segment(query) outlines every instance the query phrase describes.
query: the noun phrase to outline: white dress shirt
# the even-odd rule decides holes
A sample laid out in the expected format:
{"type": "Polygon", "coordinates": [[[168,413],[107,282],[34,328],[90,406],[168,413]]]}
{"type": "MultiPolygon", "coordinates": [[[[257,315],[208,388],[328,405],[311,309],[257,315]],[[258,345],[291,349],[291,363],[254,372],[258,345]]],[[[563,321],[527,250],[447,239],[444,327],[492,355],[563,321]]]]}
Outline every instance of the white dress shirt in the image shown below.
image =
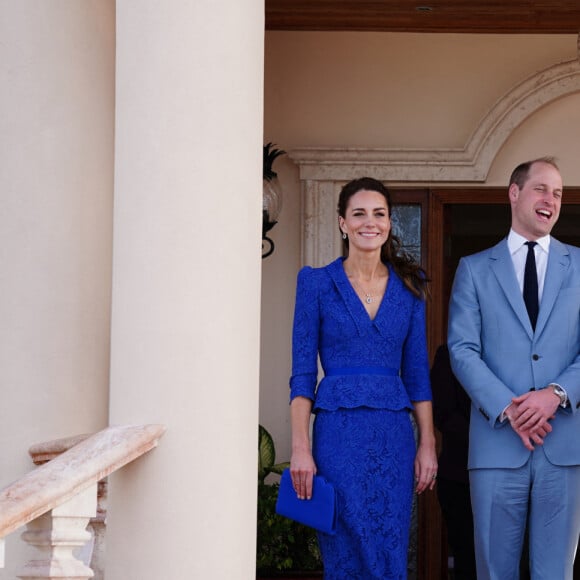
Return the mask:
{"type": "MultiPolygon", "coordinates": [[[[525,265],[528,249],[525,244],[528,240],[514,231],[510,230],[507,241],[514,266],[516,275],[521,292],[523,293],[523,289],[525,265]]],[[[537,244],[534,249],[538,279],[538,301],[540,305],[542,298],[550,244],[550,236],[548,235],[536,240],[537,244]]]]}

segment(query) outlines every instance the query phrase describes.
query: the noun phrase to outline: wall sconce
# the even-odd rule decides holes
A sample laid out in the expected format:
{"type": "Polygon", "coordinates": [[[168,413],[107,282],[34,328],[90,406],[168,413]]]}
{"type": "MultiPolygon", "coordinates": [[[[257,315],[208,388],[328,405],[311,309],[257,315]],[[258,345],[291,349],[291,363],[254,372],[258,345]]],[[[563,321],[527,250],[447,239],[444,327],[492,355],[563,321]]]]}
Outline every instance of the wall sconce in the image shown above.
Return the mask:
{"type": "Polygon", "coordinates": [[[262,235],[262,260],[272,254],[274,250],[274,242],[266,235],[276,224],[282,205],[282,190],[277,178],[277,174],[272,167],[275,159],[286,152],[279,149],[275,149],[273,143],[269,143],[263,146],[263,212],[262,235]]]}

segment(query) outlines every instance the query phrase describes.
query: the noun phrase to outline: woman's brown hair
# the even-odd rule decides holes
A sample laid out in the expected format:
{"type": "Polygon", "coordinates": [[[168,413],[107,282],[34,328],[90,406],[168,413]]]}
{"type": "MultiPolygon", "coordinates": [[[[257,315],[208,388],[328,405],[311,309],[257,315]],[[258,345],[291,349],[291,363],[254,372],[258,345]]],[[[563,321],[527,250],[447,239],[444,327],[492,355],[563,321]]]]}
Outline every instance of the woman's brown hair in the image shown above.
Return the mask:
{"type": "MultiPolygon", "coordinates": [[[[425,271],[407,252],[403,251],[400,239],[391,232],[381,248],[381,261],[391,264],[394,270],[403,281],[406,287],[417,297],[425,298],[428,292],[427,286],[428,282],[425,271]]],[[[381,181],[368,177],[363,177],[348,182],[341,190],[338,202],[338,216],[346,218],[346,211],[350,198],[360,191],[373,191],[383,195],[387,203],[389,218],[391,217],[392,209],[391,195],[386,186],[381,181]]],[[[349,241],[347,237],[343,242],[345,254],[348,255],[349,241]]]]}

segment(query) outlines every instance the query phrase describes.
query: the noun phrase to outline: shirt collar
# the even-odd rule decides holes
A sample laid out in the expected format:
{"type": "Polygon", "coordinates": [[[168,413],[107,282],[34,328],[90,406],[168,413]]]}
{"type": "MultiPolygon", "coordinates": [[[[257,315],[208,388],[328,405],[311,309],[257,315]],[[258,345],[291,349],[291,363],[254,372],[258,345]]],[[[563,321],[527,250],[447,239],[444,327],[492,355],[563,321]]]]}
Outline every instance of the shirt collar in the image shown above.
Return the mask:
{"type": "MultiPolygon", "coordinates": [[[[521,249],[522,245],[528,240],[516,232],[511,228],[507,240],[509,250],[511,255],[512,255],[521,249]]],[[[544,252],[549,253],[550,239],[550,234],[542,237],[535,240],[544,252]]]]}

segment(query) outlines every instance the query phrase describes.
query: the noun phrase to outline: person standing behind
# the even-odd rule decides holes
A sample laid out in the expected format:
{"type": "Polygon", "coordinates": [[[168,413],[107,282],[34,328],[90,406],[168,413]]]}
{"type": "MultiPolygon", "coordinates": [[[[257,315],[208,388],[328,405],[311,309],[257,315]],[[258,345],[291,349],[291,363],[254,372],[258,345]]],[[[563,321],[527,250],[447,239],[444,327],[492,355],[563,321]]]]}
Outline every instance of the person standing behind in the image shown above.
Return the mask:
{"type": "Polygon", "coordinates": [[[322,475],[335,486],[338,500],[338,518],[336,535],[318,533],[325,578],[331,580],[400,580],[407,577],[407,555],[414,477],[417,494],[434,487],[437,469],[425,324],[426,279],[419,266],[399,250],[399,243],[391,231],[391,200],[387,187],[373,178],[362,178],[347,183],[340,192],[338,207],[338,222],[347,254],[322,268],[304,267],[298,275],[293,334],[293,353],[290,404],[292,434],[291,477],[298,497],[306,500],[311,497],[313,474],[322,475]],[[420,441],[416,447],[409,411],[414,413],[420,441]],[[318,355],[325,375],[317,386],[318,355]],[[309,428],[312,411],[315,415],[311,446],[309,428]]]}
{"type": "Polygon", "coordinates": [[[454,560],[453,573],[453,580],[476,580],[473,521],[470,498],[470,490],[467,466],[468,454],[469,428],[471,402],[467,394],[452,372],[447,344],[443,344],[437,349],[431,370],[431,381],[433,396],[433,409],[435,425],[442,435],[441,451],[438,460],[437,494],[443,517],[446,523],[448,540],[454,560]]]}
{"type": "Polygon", "coordinates": [[[527,520],[529,527],[529,566],[532,580],[570,580],[580,531],[580,321],[580,249],[560,242],[549,235],[560,214],[563,186],[560,172],[553,158],[546,157],[520,164],[511,174],[508,193],[511,209],[511,229],[508,236],[494,247],[461,260],[456,272],[450,304],[448,343],[454,373],[472,400],[469,452],[469,462],[478,580],[503,580],[516,578],[527,520]]]}

